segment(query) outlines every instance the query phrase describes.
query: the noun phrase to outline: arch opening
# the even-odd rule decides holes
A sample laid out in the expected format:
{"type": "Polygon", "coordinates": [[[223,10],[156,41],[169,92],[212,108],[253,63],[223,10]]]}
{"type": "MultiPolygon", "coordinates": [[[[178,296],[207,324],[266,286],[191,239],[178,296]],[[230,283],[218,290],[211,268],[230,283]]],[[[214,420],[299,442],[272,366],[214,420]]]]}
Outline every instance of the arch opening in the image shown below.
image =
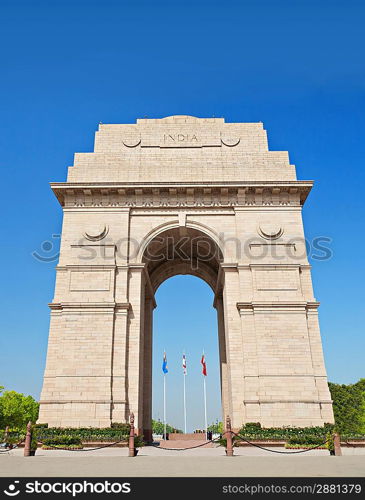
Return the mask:
{"type": "MultiPolygon", "coordinates": [[[[144,291],[145,303],[144,311],[143,352],[144,361],[143,366],[143,373],[141,378],[143,399],[141,406],[143,410],[143,433],[147,439],[152,439],[152,360],[153,338],[153,311],[156,306],[155,295],[160,286],[167,280],[178,275],[190,275],[201,279],[207,283],[213,292],[213,305],[216,309],[219,353],[219,361],[220,385],[221,393],[220,397],[223,410],[223,414],[228,395],[228,390],[226,376],[226,350],[222,291],[223,285],[221,281],[220,264],[223,260],[223,254],[217,242],[205,232],[195,228],[183,226],[166,229],[150,239],[143,250],[142,261],[145,265],[145,287],[144,291]]],[[[173,330],[173,320],[170,328],[173,330]]]]}
{"type": "Polygon", "coordinates": [[[201,357],[204,349],[207,365],[206,387],[207,391],[207,411],[208,425],[221,419],[221,402],[217,321],[215,311],[212,306],[214,294],[209,286],[200,278],[190,275],[177,275],[164,281],[156,292],[156,301],[158,305],[154,312],[153,323],[153,364],[152,413],[153,419],[163,421],[163,384],[162,359],[164,350],[167,355],[168,372],[166,379],[167,422],[175,428],[185,432],[184,397],[184,381],[185,385],[186,428],[188,433],[192,432],[197,429],[204,429],[204,396],[201,357]],[[182,365],[182,356],[184,352],[186,356],[187,372],[185,376],[182,365]]]}
{"type": "Polygon", "coordinates": [[[155,292],[162,282],[169,278],[178,274],[190,274],[199,277],[208,283],[214,292],[216,291],[219,268],[219,264],[223,259],[222,252],[217,243],[209,236],[203,232],[194,228],[182,226],[168,229],[152,238],[145,247],[143,254],[142,260],[146,265],[146,269],[150,279],[152,287],[155,292]]]}

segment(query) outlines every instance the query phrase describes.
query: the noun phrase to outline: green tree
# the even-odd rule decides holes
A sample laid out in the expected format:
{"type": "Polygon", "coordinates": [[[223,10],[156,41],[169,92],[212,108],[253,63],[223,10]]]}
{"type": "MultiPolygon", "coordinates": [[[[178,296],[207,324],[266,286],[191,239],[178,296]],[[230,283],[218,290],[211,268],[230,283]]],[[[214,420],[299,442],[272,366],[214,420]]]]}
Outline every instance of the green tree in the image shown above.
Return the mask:
{"type": "Polygon", "coordinates": [[[208,431],[210,431],[217,434],[223,434],[224,431],[223,426],[223,422],[220,421],[220,422],[217,421],[208,426],[208,431]]]}
{"type": "MultiPolygon", "coordinates": [[[[158,421],[154,420],[152,420],[152,430],[153,434],[162,435],[164,434],[164,423],[159,420],[158,421]]],[[[182,433],[182,431],[171,426],[172,425],[167,424],[166,427],[166,432],[169,433],[182,433]]]]}
{"type": "Polygon", "coordinates": [[[364,434],[365,434],[365,378],[361,378],[357,384],[359,386],[360,390],[362,393],[362,403],[360,406],[360,414],[359,418],[360,422],[360,432],[364,434]]]}
{"type": "Polygon", "coordinates": [[[5,428],[5,426],[16,427],[24,427],[29,421],[36,422],[38,417],[39,405],[32,396],[26,396],[15,391],[4,391],[0,397],[0,428],[5,428]]]}
{"type": "Polygon", "coordinates": [[[333,406],[336,426],[340,433],[350,434],[365,433],[365,379],[360,379],[357,383],[348,385],[329,383],[330,390],[333,401],[333,406]]]}

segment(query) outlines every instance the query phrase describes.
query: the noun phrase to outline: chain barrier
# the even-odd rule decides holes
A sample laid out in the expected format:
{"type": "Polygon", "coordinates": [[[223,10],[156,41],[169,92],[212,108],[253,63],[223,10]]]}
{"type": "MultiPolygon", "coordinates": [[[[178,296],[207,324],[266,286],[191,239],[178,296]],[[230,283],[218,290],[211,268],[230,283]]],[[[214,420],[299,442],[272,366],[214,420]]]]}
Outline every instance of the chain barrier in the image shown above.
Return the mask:
{"type": "Polygon", "coordinates": [[[52,448],[63,451],[68,451],[77,452],[84,451],[82,452],[89,451],[94,451],[114,446],[122,442],[128,442],[128,438],[124,438],[120,440],[113,443],[109,443],[103,446],[95,447],[96,448],[91,448],[83,449],[85,448],[76,449],[72,449],[64,448],[41,442],[43,441],[38,440],[38,443],[43,445],[44,446],[52,448]]]}
{"type": "Polygon", "coordinates": [[[322,443],[311,448],[301,450],[289,451],[282,451],[270,449],[252,442],[251,442],[242,436],[238,434],[237,434],[232,431],[232,434],[241,440],[244,441],[253,446],[269,452],[281,454],[294,454],[303,453],[317,449],[325,445],[329,442],[329,438],[325,441],[322,443]]]}
{"type": "Polygon", "coordinates": [[[152,443],[153,444],[149,445],[157,449],[169,451],[184,451],[188,450],[202,447],[207,445],[208,444],[216,442],[220,440],[222,438],[215,438],[217,439],[205,441],[204,443],[194,446],[186,448],[169,448],[161,447],[160,445],[156,445],[152,443]]]}
{"type": "MultiPolygon", "coordinates": [[[[288,451],[282,451],[270,449],[252,442],[243,437],[238,434],[231,432],[231,434],[235,436],[241,440],[246,442],[250,445],[261,449],[269,452],[281,454],[294,454],[303,453],[320,448],[328,443],[329,439],[320,444],[310,448],[302,450],[288,451]]],[[[194,446],[186,448],[170,448],[162,447],[159,445],[151,444],[154,448],[159,449],[165,451],[184,451],[199,448],[207,445],[208,444],[220,441],[227,432],[222,434],[222,438],[217,438],[213,440],[209,440],[201,444],[194,446]]]]}
{"type": "MultiPolygon", "coordinates": [[[[74,449],[64,448],[45,443],[39,440],[38,439],[38,443],[44,446],[55,449],[63,451],[72,451],[77,452],[84,451],[94,451],[114,446],[122,442],[126,442],[128,441],[127,437],[113,443],[109,443],[103,446],[101,446],[93,448],[86,448],[74,449]]],[[[5,450],[0,450],[0,453],[8,453],[17,448],[21,443],[25,441],[25,437],[23,440],[16,444],[15,444],[13,448],[5,450]]]]}
{"type": "MultiPolygon", "coordinates": [[[[289,451],[282,451],[270,449],[256,443],[252,442],[240,435],[231,431],[231,434],[240,440],[245,442],[250,445],[269,452],[280,454],[296,454],[308,452],[320,448],[328,443],[330,439],[327,439],[322,443],[313,447],[301,450],[289,451]]],[[[42,442],[38,439],[38,443],[44,446],[62,451],[82,452],[94,451],[114,446],[122,442],[128,442],[128,438],[123,438],[121,440],[101,446],[93,448],[85,448],[75,449],[63,448],[42,442]]],[[[206,441],[204,443],[186,448],[166,448],[152,443],[150,446],[165,451],[184,451],[198,448],[220,441],[227,432],[224,432],[221,437],[206,441]]],[[[14,445],[13,449],[4,450],[0,450],[0,453],[8,453],[19,446],[19,445],[25,441],[25,437],[21,441],[14,445]]]]}

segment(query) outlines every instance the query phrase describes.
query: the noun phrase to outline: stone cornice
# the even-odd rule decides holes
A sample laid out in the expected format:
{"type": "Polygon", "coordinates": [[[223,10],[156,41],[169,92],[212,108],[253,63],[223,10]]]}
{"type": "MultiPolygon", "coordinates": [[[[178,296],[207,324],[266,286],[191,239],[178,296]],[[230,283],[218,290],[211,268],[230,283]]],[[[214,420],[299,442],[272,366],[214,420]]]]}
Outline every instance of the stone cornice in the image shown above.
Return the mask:
{"type": "MultiPolygon", "coordinates": [[[[57,265],[56,268],[57,271],[79,270],[84,271],[90,270],[94,271],[97,270],[108,271],[118,269],[122,267],[115,264],[111,264],[107,265],[101,264],[68,264],[66,265],[57,265]]],[[[77,246],[75,245],[71,245],[71,247],[73,246],[77,246]]],[[[83,245],[77,245],[81,247],[83,245]]]]}
{"type": "Polygon", "coordinates": [[[81,312],[97,311],[104,312],[128,312],[132,305],[128,302],[124,303],[110,302],[55,302],[48,304],[51,310],[52,311],[74,311],[81,312]]]}
{"type": "Polygon", "coordinates": [[[220,268],[221,269],[227,271],[237,271],[238,267],[238,263],[236,262],[231,262],[233,263],[227,262],[222,262],[219,264],[220,268]]]}
{"type": "Polygon", "coordinates": [[[238,266],[237,266],[239,270],[266,269],[311,269],[312,266],[309,264],[303,264],[299,262],[300,263],[284,263],[280,264],[274,263],[258,263],[238,264],[238,266]]]}
{"type": "Polygon", "coordinates": [[[250,302],[237,302],[236,306],[239,311],[241,315],[256,311],[257,310],[268,310],[281,311],[279,310],[288,311],[290,310],[295,311],[301,310],[309,312],[317,311],[319,306],[319,302],[311,301],[291,301],[283,302],[261,301],[259,302],[254,301],[250,302]]]}
{"type": "MultiPolygon", "coordinates": [[[[105,400],[96,400],[82,399],[78,400],[74,399],[68,400],[62,400],[56,399],[58,400],[42,400],[41,399],[40,404],[80,404],[78,403],[88,404],[92,403],[93,404],[126,404],[126,400],[111,400],[113,399],[105,400]]],[[[74,377],[77,378],[77,376],[74,377]]],[[[61,376],[56,376],[59,377],[61,376]]]]}
{"type": "Polygon", "coordinates": [[[305,399],[300,399],[296,398],[290,399],[267,399],[259,398],[261,399],[245,400],[242,402],[245,404],[261,404],[284,403],[295,403],[316,404],[332,404],[333,400],[305,399]]]}
{"type": "Polygon", "coordinates": [[[110,183],[51,183],[51,187],[62,206],[68,208],[115,208],[127,210],[138,207],[162,208],[171,207],[185,208],[204,207],[299,207],[303,205],[313,185],[313,181],[258,181],[236,182],[208,182],[182,183],[110,183]]]}

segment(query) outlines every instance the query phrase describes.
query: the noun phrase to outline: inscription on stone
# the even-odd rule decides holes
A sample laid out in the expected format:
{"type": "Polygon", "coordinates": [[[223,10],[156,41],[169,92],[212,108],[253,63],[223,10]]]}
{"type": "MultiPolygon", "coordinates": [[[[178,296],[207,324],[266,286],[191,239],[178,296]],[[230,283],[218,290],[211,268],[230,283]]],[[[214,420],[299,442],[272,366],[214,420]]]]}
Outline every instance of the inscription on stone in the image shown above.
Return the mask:
{"type": "Polygon", "coordinates": [[[163,141],[163,142],[168,144],[185,142],[196,143],[198,142],[197,136],[194,134],[190,134],[178,133],[176,134],[164,134],[163,141]]]}

